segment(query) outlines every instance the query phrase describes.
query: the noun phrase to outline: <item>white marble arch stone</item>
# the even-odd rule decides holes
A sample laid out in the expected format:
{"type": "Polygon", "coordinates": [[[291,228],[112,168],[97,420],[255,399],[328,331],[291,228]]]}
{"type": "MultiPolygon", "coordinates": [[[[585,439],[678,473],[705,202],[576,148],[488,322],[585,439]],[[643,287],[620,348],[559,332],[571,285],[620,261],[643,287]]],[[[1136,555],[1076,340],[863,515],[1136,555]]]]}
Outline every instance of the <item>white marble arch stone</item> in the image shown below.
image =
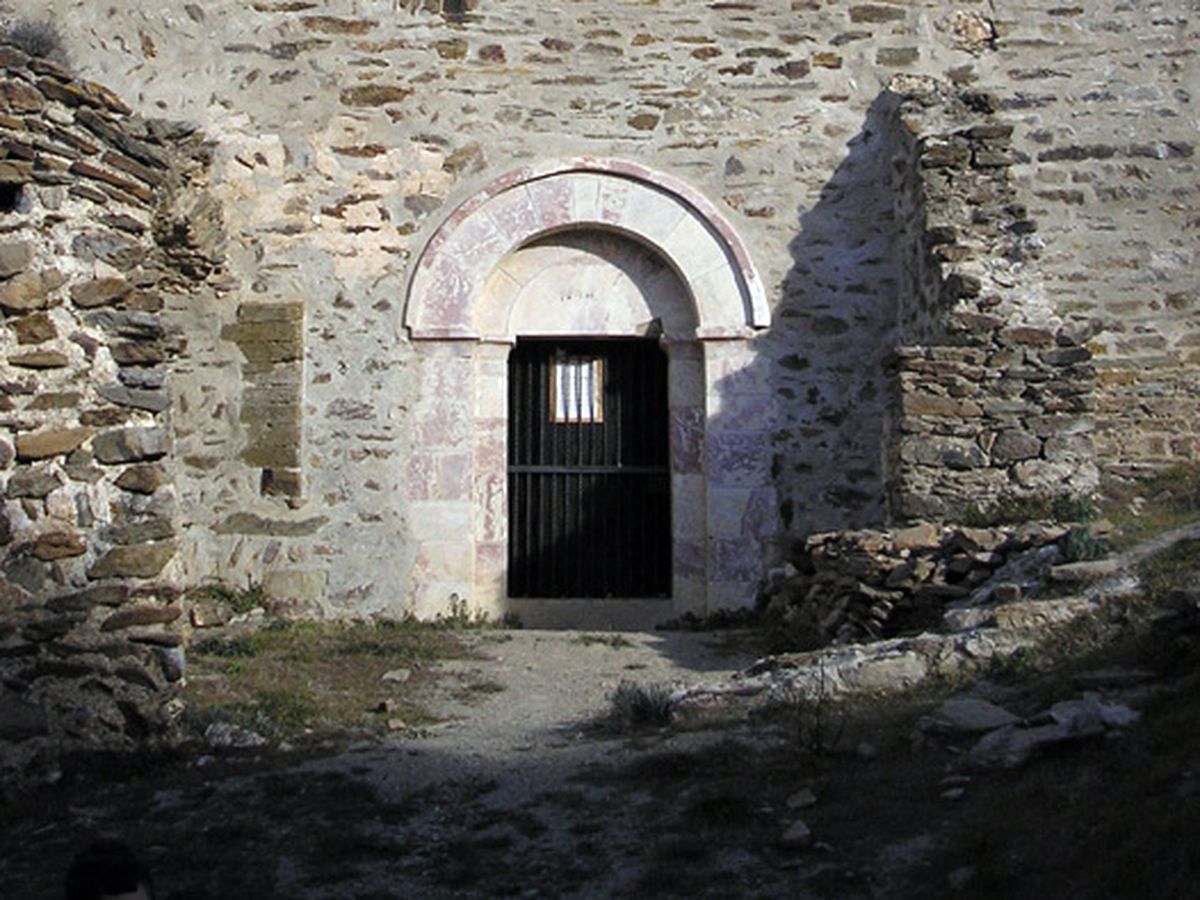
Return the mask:
{"type": "Polygon", "coordinates": [[[411,279],[403,323],[420,356],[422,386],[408,490],[414,520],[464,523],[453,529],[422,530],[409,607],[420,616],[443,610],[453,593],[495,616],[514,611],[529,625],[589,627],[647,627],[670,617],[750,604],[771,556],[777,526],[767,511],[776,508],[769,473],[770,395],[753,370],[763,367],[748,341],[769,323],[764,293],[747,249],[723,215],[700,194],[676,179],[623,160],[556,161],[508,174],[456,209],[430,237],[411,279]],[[671,600],[514,600],[506,596],[507,523],[506,476],[507,407],[506,358],[518,337],[647,337],[659,338],[668,356],[672,499],[673,590],[671,600]],[[738,407],[761,405],[761,416],[720,416],[735,393],[738,407]],[[710,468],[711,461],[733,459],[731,473],[710,468]],[[455,473],[453,486],[440,483],[440,473],[455,473]],[[460,478],[464,453],[469,454],[467,479],[460,478]],[[448,379],[445,366],[460,374],[448,379]]]}

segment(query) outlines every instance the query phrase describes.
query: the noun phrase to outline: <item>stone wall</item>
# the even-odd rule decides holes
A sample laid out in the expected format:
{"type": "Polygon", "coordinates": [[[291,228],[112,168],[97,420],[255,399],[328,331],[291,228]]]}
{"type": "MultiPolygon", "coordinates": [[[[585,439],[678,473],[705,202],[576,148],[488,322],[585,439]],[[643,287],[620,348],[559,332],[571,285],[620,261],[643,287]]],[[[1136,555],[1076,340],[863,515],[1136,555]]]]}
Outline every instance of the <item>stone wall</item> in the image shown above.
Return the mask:
{"type": "Polygon", "coordinates": [[[889,514],[888,410],[901,379],[927,408],[912,411],[906,478],[919,496],[933,492],[927,459],[986,462],[960,471],[971,490],[1021,486],[1020,464],[1042,462],[1040,477],[1088,481],[1074,456],[1086,442],[1046,388],[1096,372],[1093,442],[1102,463],[1130,466],[1196,457],[1197,273],[1195,258],[1196,11],[1184,0],[1075,4],[948,2],[570,2],[395,3],[390,0],[325,0],[114,7],[82,0],[15,0],[13,14],[54,16],[80,69],[146,112],[194,121],[215,138],[212,193],[225,210],[230,239],[227,274],[167,308],[189,337],[173,400],[182,541],[178,563],[190,579],[269,584],[332,616],[413,610],[416,582],[425,580],[414,535],[429,527],[406,489],[421,409],[420,360],[401,321],[413,262],[454,209],[511,171],[550,160],[623,157],[681,180],[717,205],[752,251],[771,307],[771,327],[753,340],[764,388],[777,400],[770,446],[781,544],[827,529],[883,524],[889,514]],[[991,151],[1007,175],[991,223],[961,222],[952,242],[934,243],[931,264],[915,236],[942,215],[914,179],[896,179],[895,157],[914,161],[922,131],[949,135],[948,153],[991,151]],[[988,110],[966,110],[1003,130],[958,136],[953,111],[903,112],[896,75],[954,85],[953,96],[990,97],[988,110]],[[991,406],[967,456],[942,451],[958,437],[926,402],[977,390],[991,406]],[[251,358],[261,306],[281,313],[271,364],[251,358]],[[965,292],[965,334],[952,333],[944,285],[965,292]],[[1000,354],[982,382],[969,352],[1000,354]],[[897,346],[922,347],[895,371],[885,369],[897,346]],[[1003,406],[1017,385],[1033,404],[1016,412],[1003,406]],[[924,120],[916,133],[903,124],[909,114],[924,120]],[[1005,327],[1034,328],[1017,342],[1005,327]],[[1063,364],[1082,347],[1094,358],[1063,364]],[[1025,255],[1010,261],[1000,239],[1025,255]]]}
{"type": "MultiPolygon", "coordinates": [[[[677,576],[712,585],[716,605],[751,603],[762,569],[787,546],[817,532],[955,512],[1011,494],[1086,493],[1102,466],[1122,473],[1199,455],[1200,269],[1196,264],[1197,11],[1189,0],[1098,0],[1085,6],[933,0],[709,3],[627,0],[325,0],[111,5],[85,0],[12,0],[12,16],[54,21],[82,78],[6,49],[0,105],[0,413],[0,572],[0,732],[26,761],[51,743],[121,743],[169,724],[170,683],[180,675],[181,587],[211,580],[255,586],[314,615],[434,614],[461,585],[487,581],[503,597],[502,529],[471,553],[461,509],[483,510],[484,530],[500,527],[504,340],[422,350],[404,316],[417,262],[459,216],[518,184],[505,209],[521,211],[519,173],[597,171],[643,186],[609,198],[672,197],[701,216],[698,235],[714,238],[762,305],[726,343],[676,350],[683,371],[702,374],[672,426],[688,466],[676,503],[705,510],[711,529],[676,533],[677,576]],[[455,430],[470,417],[497,425],[469,436],[455,430]]],[[[630,235],[639,209],[610,210],[630,235]]],[[[496,232],[538,236],[507,221],[496,232]]]]}
{"type": "Polygon", "coordinates": [[[1040,14],[1013,8],[1004,25],[1012,55],[1004,73],[1010,85],[1001,102],[1004,114],[1018,122],[1013,142],[1019,151],[1014,171],[1030,218],[1037,221],[1045,248],[1040,261],[1048,300],[1064,321],[1083,329],[1084,345],[1093,353],[1097,374],[1095,443],[1100,466],[1119,473],[1197,459],[1200,449],[1195,385],[1200,374],[1196,350],[1200,320],[1200,269],[1196,266],[1197,182],[1195,97],[1200,80],[1193,46],[1197,35],[1196,9],[1189,3],[1106,3],[1074,4],[1040,14]]]}
{"type": "Polygon", "coordinates": [[[1098,484],[1093,442],[1094,370],[1091,353],[1083,344],[1089,325],[1064,321],[1046,298],[1040,271],[1041,243],[1011,180],[1013,126],[996,115],[997,98],[976,89],[959,89],[931,79],[901,78],[892,86],[906,93],[898,108],[903,150],[896,158],[897,228],[905,278],[898,311],[899,346],[887,371],[894,379],[887,448],[890,516],[895,519],[935,518],[953,521],[973,509],[982,511],[1012,497],[1084,496],[1098,484]]]}
{"type": "Polygon", "coordinates": [[[214,265],[197,247],[205,241],[193,222],[177,217],[194,180],[202,179],[208,150],[187,128],[136,118],[122,101],[100,85],[75,78],[57,66],[0,46],[0,178],[6,205],[0,213],[0,480],[0,574],[0,776],[81,745],[123,747],[168,732],[175,710],[170,685],[182,677],[180,571],[175,561],[179,522],[172,453],[170,365],[186,351],[186,340],[164,315],[166,293],[187,290],[214,265]]]}

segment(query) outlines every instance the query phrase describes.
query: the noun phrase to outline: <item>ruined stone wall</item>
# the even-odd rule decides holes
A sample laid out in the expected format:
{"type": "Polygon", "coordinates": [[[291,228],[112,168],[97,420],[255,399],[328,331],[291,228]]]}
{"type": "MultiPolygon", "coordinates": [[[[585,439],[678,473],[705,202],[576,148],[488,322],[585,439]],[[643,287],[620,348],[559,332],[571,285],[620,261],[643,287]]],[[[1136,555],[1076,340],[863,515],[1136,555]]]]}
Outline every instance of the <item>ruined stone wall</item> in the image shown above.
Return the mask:
{"type": "Polygon", "coordinates": [[[164,295],[191,288],[213,265],[197,248],[196,220],[180,219],[174,202],[186,195],[185,181],[204,168],[205,148],[176,125],[137,119],[113,92],[9,48],[0,48],[0,196],[0,482],[0,778],[77,746],[125,746],[167,732],[173,716],[170,685],[182,675],[180,574],[176,559],[179,513],[174,481],[169,366],[186,351],[186,339],[169,323],[164,295]]]}
{"type": "Polygon", "coordinates": [[[996,115],[998,99],[977,89],[961,89],[933,79],[898,78],[892,87],[906,92],[897,110],[904,135],[897,161],[897,248],[906,280],[899,299],[897,337],[901,343],[888,369],[893,376],[887,452],[891,519],[960,519],[971,510],[984,511],[1014,497],[1086,496],[1098,484],[1093,445],[1095,372],[1090,350],[1082,345],[1091,323],[1065,322],[1048,301],[1040,272],[1041,242],[1011,179],[1013,126],[996,115]]]}
{"type": "Polygon", "coordinates": [[[978,528],[921,523],[893,531],[855,530],[809,535],[793,566],[775,571],[760,603],[773,627],[780,628],[791,646],[801,648],[871,641],[898,635],[993,624],[1007,613],[1003,606],[1037,594],[1054,565],[1072,557],[1078,531],[1066,525],[1032,522],[1015,527],[978,528]]]}
{"type": "MultiPolygon", "coordinates": [[[[402,612],[418,565],[405,483],[427,475],[407,467],[418,421],[414,353],[400,324],[411,262],[450,210],[497,177],[523,164],[585,155],[629,158],[683,180],[721,206],[752,250],[772,305],[772,327],[755,341],[767,385],[778,400],[774,474],[783,533],[790,536],[884,521],[889,359],[897,344],[927,344],[937,318],[900,305],[945,282],[931,269],[909,284],[913,228],[892,163],[913,153],[891,86],[896,75],[928,77],[991,95],[1011,133],[1012,222],[1035,223],[1042,254],[1017,283],[969,297],[1007,296],[1010,307],[987,311],[1087,346],[1097,366],[1096,447],[1104,459],[1133,463],[1196,455],[1197,298],[1194,159],[1197,13],[1185,0],[1077,4],[910,2],[546,2],[402,3],[380,0],[133,5],[113,7],[84,0],[12,2],[16,13],[53,13],[83,74],[106,82],[142,112],[195,121],[216,138],[213,191],[224,207],[230,234],[228,277],[177,310],[190,338],[175,401],[184,569],[192,578],[264,583],[333,614],[402,612]]],[[[1018,365],[1053,379],[1060,370],[1039,336],[1018,365]]],[[[916,371],[907,373],[927,393],[991,390],[968,378],[949,387],[916,371]]],[[[1050,441],[1028,418],[994,423],[1050,441]]]]}

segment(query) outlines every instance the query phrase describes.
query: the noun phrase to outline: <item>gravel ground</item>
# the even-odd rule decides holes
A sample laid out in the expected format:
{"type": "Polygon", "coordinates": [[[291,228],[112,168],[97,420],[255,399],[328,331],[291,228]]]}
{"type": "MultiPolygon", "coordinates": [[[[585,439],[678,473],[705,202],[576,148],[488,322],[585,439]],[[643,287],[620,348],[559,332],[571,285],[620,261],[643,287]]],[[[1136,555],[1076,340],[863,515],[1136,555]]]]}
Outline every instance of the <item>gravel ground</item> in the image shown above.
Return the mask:
{"type": "Polygon", "coordinates": [[[612,776],[641,753],[688,752],[721,739],[720,733],[654,731],[618,736],[598,726],[608,711],[610,694],[622,680],[679,687],[728,676],[752,661],[745,636],[734,633],[599,633],[486,630],[461,634],[471,658],[439,662],[432,695],[421,700],[442,722],[428,729],[401,728],[388,737],[315,752],[273,748],[215,752],[181,764],[102,775],[98,770],[83,783],[58,785],[6,811],[5,853],[0,855],[0,897],[58,897],[63,872],[76,852],[98,835],[118,837],[137,849],[158,876],[159,896],[172,900],[335,898],[605,897],[636,894],[646,832],[671,810],[640,786],[612,776]]]}
{"type": "MultiPolygon", "coordinates": [[[[60,898],[63,874],[75,852],[98,835],[119,837],[138,850],[157,877],[159,900],[358,900],[524,898],[796,898],[806,900],[951,900],[968,895],[1006,900],[1035,895],[1097,898],[1190,896],[1196,857],[1176,836],[1197,830],[1194,616],[1156,643],[1155,657],[1174,653],[1184,670],[1123,739],[1086,741],[1013,772],[963,775],[961,741],[914,739],[914,726],[931,701],[915,697],[868,705],[849,715],[841,749],[815,751],[811,745],[814,708],[798,708],[794,718],[725,722],[720,728],[648,728],[620,735],[601,726],[620,681],[683,687],[727,678],[753,661],[751,638],[735,632],[636,634],[518,631],[467,632],[468,657],[443,662],[423,703],[443,720],[431,729],[399,728],[387,738],[301,749],[229,750],[130,770],[130,762],[96,763],[88,778],[62,783],[0,810],[0,898],[60,898]]],[[[1079,695],[1068,673],[1008,689],[1015,709],[1079,695]]],[[[1117,663],[1145,665],[1135,643],[1117,663]]]]}
{"type": "Polygon", "coordinates": [[[442,662],[430,708],[443,722],[437,726],[350,748],[346,753],[312,763],[310,770],[328,775],[349,773],[397,808],[411,808],[414,796],[421,799],[404,820],[405,862],[374,860],[352,885],[343,880],[324,891],[301,881],[280,886],[310,897],[378,896],[429,897],[608,897],[632,890],[644,839],[644,821],[654,798],[588,779],[588,772],[612,772],[644,752],[691,752],[722,737],[702,732],[662,732],[633,739],[604,731],[611,693],[621,681],[677,688],[728,677],[754,660],[749,643],[739,633],[593,633],[519,630],[478,632],[465,637],[476,658],[442,662]]]}

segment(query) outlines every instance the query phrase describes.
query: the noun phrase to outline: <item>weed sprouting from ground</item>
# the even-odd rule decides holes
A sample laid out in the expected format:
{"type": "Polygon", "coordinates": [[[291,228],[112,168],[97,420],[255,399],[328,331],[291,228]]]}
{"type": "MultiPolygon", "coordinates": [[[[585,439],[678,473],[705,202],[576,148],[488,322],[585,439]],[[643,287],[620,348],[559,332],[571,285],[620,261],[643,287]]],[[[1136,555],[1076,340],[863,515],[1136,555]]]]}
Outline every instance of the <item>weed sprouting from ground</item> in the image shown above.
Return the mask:
{"type": "Polygon", "coordinates": [[[1166,603],[1175,592],[1193,586],[1200,571],[1200,540],[1191,539],[1178,542],[1171,547],[1142,561],[1138,569],[1143,589],[1149,601],[1158,604],[1166,603]]]}
{"type": "Polygon", "coordinates": [[[642,685],[623,679],[610,696],[609,724],[614,730],[624,731],[665,726],[670,724],[672,713],[670,689],[663,685],[657,684],[642,685]]]}
{"type": "Polygon", "coordinates": [[[1096,509],[1088,498],[1069,494],[1052,495],[1005,495],[988,504],[972,506],[963,516],[963,524],[976,527],[989,527],[1003,525],[1016,525],[1031,521],[1050,520],[1065,523],[1088,523],[1095,519],[1096,509]]]}
{"type": "Polygon", "coordinates": [[[1036,653],[1032,647],[1019,647],[1005,654],[998,654],[991,658],[989,670],[991,675],[1000,680],[1008,682],[1020,681],[1030,677],[1037,672],[1037,662],[1036,653]]]}
{"type": "Polygon", "coordinates": [[[188,592],[188,600],[194,603],[215,603],[225,605],[234,615],[241,615],[265,606],[267,598],[261,585],[249,585],[245,590],[219,583],[213,583],[194,588],[188,592]]]}
{"type": "Polygon", "coordinates": [[[575,638],[575,642],[584,646],[601,645],[615,649],[632,648],[635,645],[622,634],[606,634],[584,633],[575,638]]]}
{"type": "Polygon", "coordinates": [[[1109,554],[1112,549],[1111,543],[1106,537],[1096,534],[1088,524],[1073,526],[1063,538],[1062,547],[1064,561],[1071,562],[1094,560],[1102,558],[1109,554]]]}
{"type": "Polygon", "coordinates": [[[499,682],[488,680],[470,681],[454,693],[457,698],[465,702],[476,701],[484,697],[500,693],[505,690],[505,686],[499,682]]]}
{"type": "Polygon", "coordinates": [[[447,612],[436,613],[432,624],[436,627],[448,630],[463,630],[478,629],[491,626],[490,617],[485,610],[471,607],[470,603],[456,594],[452,594],[449,600],[447,612]]]}
{"type": "Polygon", "coordinates": [[[823,664],[820,669],[815,690],[811,692],[795,689],[786,691],[778,698],[776,711],[793,724],[797,747],[808,753],[819,754],[832,752],[837,749],[844,735],[848,716],[833,700],[823,664]]]}
{"type": "Polygon", "coordinates": [[[0,40],[31,56],[45,59],[64,65],[69,62],[62,36],[56,25],[49,20],[35,21],[22,19],[17,21],[0,36],[0,40]]]}
{"type": "Polygon", "coordinates": [[[1200,463],[1180,463],[1166,468],[1140,479],[1108,480],[1104,486],[1104,496],[1100,503],[1101,513],[1114,524],[1114,541],[1121,546],[1128,546],[1146,538],[1178,527],[1200,516],[1200,463]]]}
{"type": "Polygon", "coordinates": [[[280,740],[291,738],[329,723],[323,719],[321,705],[311,690],[303,687],[286,689],[266,690],[256,693],[252,699],[220,704],[191,712],[193,725],[197,731],[214,722],[226,722],[255,732],[270,739],[280,740]]]}

